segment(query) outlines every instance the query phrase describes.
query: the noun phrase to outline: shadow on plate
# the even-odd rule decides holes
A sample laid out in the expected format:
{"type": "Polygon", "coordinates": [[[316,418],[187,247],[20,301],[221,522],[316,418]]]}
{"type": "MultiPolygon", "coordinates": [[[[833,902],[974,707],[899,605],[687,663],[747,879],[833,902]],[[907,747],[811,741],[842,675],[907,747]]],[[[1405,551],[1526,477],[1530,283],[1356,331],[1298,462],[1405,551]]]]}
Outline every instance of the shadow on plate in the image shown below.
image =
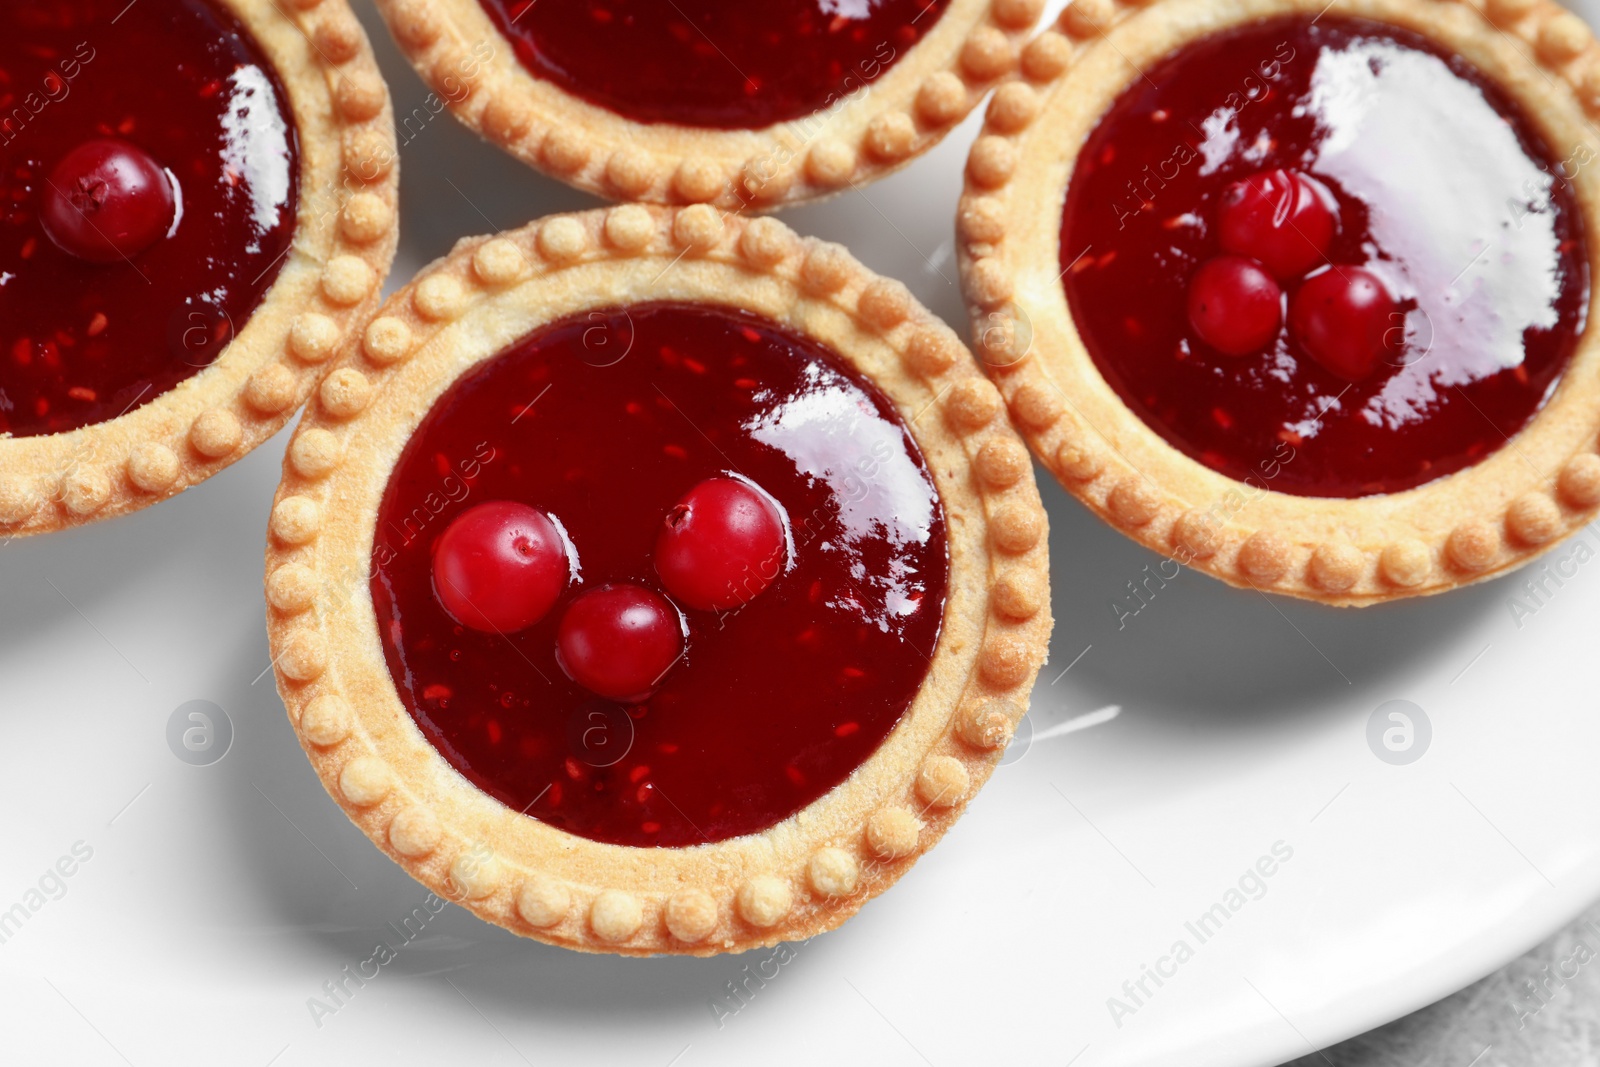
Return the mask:
{"type": "Polygon", "coordinates": [[[1474,652],[1461,637],[1503,604],[1499,580],[1436,596],[1362,609],[1344,609],[1232,587],[1201,573],[1185,571],[1163,582],[1162,557],[1122,536],[1073,499],[1042,470],[1038,474],[1051,520],[1052,604],[1057,622],[1049,659],[1033,697],[1036,709],[1070,705],[1072,715],[1113,703],[1154,717],[1227,729],[1251,729],[1288,711],[1320,715],[1341,714],[1372,691],[1383,691],[1418,662],[1445,656],[1459,657],[1464,668],[1474,652]]]}
{"type": "MultiPolygon", "coordinates": [[[[776,949],[710,959],[668,957],[640,960],[578,953],[518,937],[451,905],[435,913],[428,906],[430,892],[382,854],[330,799],[300,749],[269,675],[253,686],[243,683],[229,696],[237,736],[213,795],[228,831],[209,845],[233,854],[210,859],[238,872],[235,912],[270,927],[275,943],[289,938],[301,944],[294,957],[306,959],[306,996],[333,1005],[321,985],[379,955],[379,944],[393,954],[368,983],[382,988],[397,975],[453,984],[491,1018],[515,1017],[532,1023],[588,1017],[599,1023],[619,1016],[658,1018],[665,1024],[695,1012],[716,1023],[710,1005],[776,949]]],[[[266,660],[265,634],[240,644],[230,677],[250,678],[266,660]]],[[[348,984],[352,1004],[365,992],[348,984]]],[[[820,955],[818,945],[807,945],[806,955],[820,955]]],[[[440,995],[457,996],[441,984],[440,995]]]]}
{"type": "Polygon", "coordinates": [[[210,575],[230,565],[239,544],[263,545],[272,492],[282,437],[263,443],[257,453],[178,496],[132,514],[81,527],[28,538],[0,539],[0,648],[24,640],[27,635],[75,620],[80,610],[89,619],[100,617],[99,605],[119,599],[126,589],[154,575],[182,570],[210,575]]]}

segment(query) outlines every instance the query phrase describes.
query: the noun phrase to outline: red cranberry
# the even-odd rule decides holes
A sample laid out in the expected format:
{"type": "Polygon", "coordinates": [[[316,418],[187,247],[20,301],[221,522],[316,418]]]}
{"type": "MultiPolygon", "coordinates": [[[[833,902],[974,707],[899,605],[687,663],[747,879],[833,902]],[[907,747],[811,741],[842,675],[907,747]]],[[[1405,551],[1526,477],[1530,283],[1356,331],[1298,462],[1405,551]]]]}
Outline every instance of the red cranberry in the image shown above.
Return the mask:
{"type": "Polygon", "coordinates": [[[1398,330],[1398,306],[1381,279],[1375,273],[1360,267],[1334,266],[1307,279],[1291,299],[1289,315],[1290,333],[1304,351],[1331,372],[1351,382],[1365,378],[1385,355],[1397,356],[1403,343],[1403,331],[1398,330]]]}
{"type": "Polygon", "coordinates": [[[684,652],[684,636],[681,618],[672,604],[660,594],[633,584],[605,585],[582,594],[568,606],[556,633],[558,661],[571,679],[602,697],[631,702],[645,699],[684,652]]]}
{"type": "Polygon", "coordinates": [[[527,628],[544,616],[560,596],[568,579],[569,567],[565,543],[553,521],[542,511],[512,501],[494,501],[472,507],[455,518],[439,538],[433,555],[433,586],[436,597],[451,617],[464,626],[486,632],[510,633],[527,628]]]}
{"type": "Polygon", "coordinates": [[[1298,171],[1276,169],[1255,174],[1226,188],[1221,197],[1218,218],[1219,242],[1225,251],[1259,260],[1274,276],[1284,280],[1295,278],[1326,262],[1326,253],[1337,227],[1337,201],[1323,183],[1298,171]]]}
{"type": "Polygon", "coordinates": [[[43,191],[40,216],[44,230],[58,247],[74,256],[96,263],[113,263],[135,256],[160,240],[170,230],[176,210],[173,183],[157,162],[144,150],[118,139],[96,139],[78,145],[55,166],[43,191]]]}
{"type": "Polygon", "coordinates": [[[1282,319],[1281,288],[1256,261],[1237,256],[1221,256],[1205,262],[1191,279],[1187,306],[1189,323],[1203,341],[1224,354],[1240,356],[1261,350],[1277,337],[1282,319]]]}
{"type": "Polygon", "coordinates": [[[699,483],[669,511],[658,536],[655,553],[656,568],[667,591],[684,604],[703,610],[725,610],[744,604],[765,590],[784,566],[786,538],[781,512],[769,497],[746,482],[730,477],[715,477],[699,483]]]}

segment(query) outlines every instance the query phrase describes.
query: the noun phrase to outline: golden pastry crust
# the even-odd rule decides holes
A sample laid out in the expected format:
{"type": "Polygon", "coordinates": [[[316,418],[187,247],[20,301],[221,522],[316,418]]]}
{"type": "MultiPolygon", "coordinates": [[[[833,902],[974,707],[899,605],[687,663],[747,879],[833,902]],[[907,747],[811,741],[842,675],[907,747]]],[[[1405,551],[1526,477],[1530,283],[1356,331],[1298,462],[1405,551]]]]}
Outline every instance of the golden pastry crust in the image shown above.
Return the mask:
{"type": "Polygon", "coordinates": [[[252,316],[212,364],[162,395],[121,417],[65,433],[22,438],[0,437],[0,536],[32,535],[124,514],[177,494],[234,462],[281,429],[306,398],[347,333],[362,329],[376,304],[397,245],[398,163],[388,94],[365,35],[345,0],[215,0],[240,18],[280,77],[300,140],[300,198],[293,245],[274,283],[252,316]]]}
{"type": "MultiPolygon", "coordinates": [[[[1228,28],[1278,15],[1327,11],[1385,21],[1424,34],[1469,61],[1519,101],[1561,158],[1595,158],[1600,142],[1589,118],[1600,115],[1600,48],[1581,19],[1548,0],[1338,0],[1329,8],[1323,0],[1163,0],[1150,6],[1101,0],[1075,0],[1059,21],[1025,48],[1018,77],[998,90],[970,156],[958,225],[963,283],[982,358],[1037,455],[1065,487],[1114,527],[1156,551],[1233,584],[1349,607],[1448,590],[1522,566],[1594,518],[1600,503],[1600,339],[1586,331],[1555,394],[1530,425],[1502,449],[1478,465],[1406,492],[1355,499],[1322,499],[1286,495],[1234,481],[1181,454],[1129,410],[1096,369],[1073,325],[1059,276],[1059,240],[1065,191],[1080,147],[1100,117],[1143,69],[1186,43],[1228,28]]],[[[1600,174],[1585,166],[1571,178],[1590,235],[1591,273],[1600,250],[1600,174]]],[[[1600,300],[1599,286],[1591,292],[1590,322],[1600,300]]]]}
{"type": "Polygon", "coordinates": [[[492,238],[467,239],[389,300],[363,337],[343,351],[291,442],[273,512],[266,556],[268,621],[279,689],[305,750],[330,793],[374,842],[423,884],[518,934],[577,949],[633,955],[738,951],[807,936],[836,926],[897,879],[951,825],[999,760],[1045,655],[1050,627],[1045,516],[1025,448],[1010,427],[997,392],[950,329],[916,304],[903,284],[872,275],[839,246],[801,238],[773,219],[726,219],[706,204],[677,210],[630,205],[546,219],[492,238]],[[926,458],[949,520],[950,581],[943,630],[924,686],[886,742],[844,784],[764,833],[686,849],[625,847],[589,841],[510,810],[463,779],[424,737],[402,704],[382,653],[368,584],[378,511],[394,462],[431,405],[460,375],[545,323],[585,310],[656,300],[703,302],[757,311],[827,344],[878,385],[902,413],[926,458]]]}
{"type": "Polygon", "coordinates": [[[670,204],[711,203],[728,210],[771,207],[826,196],[889,175],[938,143],[998,81],[1015,70],[1020,48],[1043,10],[1044,0],[953,0],[932,31],[867,88],[850,93],[831,115],[820,113],[758,130],[721,130],[636,122],[579,98],[527,71],[477,0],[378,0],[378,6],[403,51],[445,104],[469,127],[520,160],[562,181],[610,199],[670,204]]]}

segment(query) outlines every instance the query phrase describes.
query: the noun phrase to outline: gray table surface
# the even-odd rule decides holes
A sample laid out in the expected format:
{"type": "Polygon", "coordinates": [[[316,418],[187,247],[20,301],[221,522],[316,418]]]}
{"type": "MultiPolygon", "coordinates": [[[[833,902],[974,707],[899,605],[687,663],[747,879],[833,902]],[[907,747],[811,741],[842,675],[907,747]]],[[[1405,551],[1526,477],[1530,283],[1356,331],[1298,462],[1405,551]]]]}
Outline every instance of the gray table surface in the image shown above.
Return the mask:
{"type": "Polygon", "coordinates": [[[1563,1067],[1600,1064],[1600,910],[1599,903],[1566,928],[1504,968],[1438,1002],[1369,1032],[1291,1062],[1283,1067],[1563,1067]]]}

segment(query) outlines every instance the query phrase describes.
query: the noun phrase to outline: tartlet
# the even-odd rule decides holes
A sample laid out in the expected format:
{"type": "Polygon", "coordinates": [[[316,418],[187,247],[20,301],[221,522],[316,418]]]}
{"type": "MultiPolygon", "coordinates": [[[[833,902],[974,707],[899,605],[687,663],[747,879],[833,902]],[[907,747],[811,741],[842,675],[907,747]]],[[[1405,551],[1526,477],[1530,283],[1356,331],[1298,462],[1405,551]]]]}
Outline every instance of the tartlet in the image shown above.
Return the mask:
{"type": "Polygon", "coordinates": [[[330,794],[381,849],[425,885],[515,933],[576,949],[631,954],[733,952],[830,930],[895,881],[947,830],[1000,760],[1044,656],[1050,624],[1044,516],[1026,449],[1007,423],[999,396],[950,329],[919,307],[902,284],[871,275],[839,246],[801,238],[773,219],[725,219],[707,204],[675,209],[629,206],[545,219],[502,236],[468,239],[398,292],[335,363],[290,445],[268,535],[266,594],[275,674],[293,726],[330,794]]]}
{"type": "Polygon", "coordinates": [[[998,91],[970,158],[958,225],[964,284],[982,356],[1034,450],[1065,487],[1114,527],[1175,561],[1236,585],[1342,605],[1366,605],[1477,582],[1525,563],[1591,521],[1600,503],[1600,406],[1595,395],[1600,346],[1589,334],[1597,196],[1591,116],[1600,105],[1600,53],[1578,16],[1538,0],[1462,3],[1404,0],[1342,2],[1162,0],[1152,6],[1081,0],[1025,50],[1018,78],[998,91]]]}
{"type": "Polygon", "coordinates": [[[130,512],[196,484],[240,457],[284,426],[348,331],[364,326],[396,246],[396,157],[388,98],[365,36],[344,0],[311,0],[283,8],[266,0],[148,0],[136,6],[102,0],[71,0],[52,5],[8,5],[4,14],[7,96],[0,147],[8,188],[7,236],[0,249],[0,297],[8,300],[0,371],[0,532],[32,535],[130,512]]]}
{"type": "Polygon", "coordinates": [[[828,195],[884,177],[932,147],[1016,66],[1018,50],[1042,11],[1044,0],[884,0],[835,6],[811,0],[770,0],[761,4],[708,0],[668,5],[634,0],[382,0],[378,3],[399,44],[439,97],[464,123],[510,154],[560,180],[611,199],[665,203],[711,203],[728,210],[769,207],[828,195]]]}

